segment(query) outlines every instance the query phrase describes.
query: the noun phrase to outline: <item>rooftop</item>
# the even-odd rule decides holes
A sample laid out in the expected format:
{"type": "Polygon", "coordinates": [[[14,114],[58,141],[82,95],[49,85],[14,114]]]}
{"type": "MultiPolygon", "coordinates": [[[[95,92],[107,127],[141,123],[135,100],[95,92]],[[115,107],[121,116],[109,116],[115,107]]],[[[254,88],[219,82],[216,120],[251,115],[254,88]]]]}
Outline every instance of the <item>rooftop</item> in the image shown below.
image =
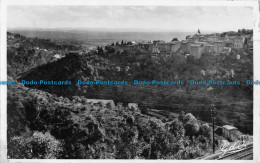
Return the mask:
{"type": "Polygon", "coordinates": [[[193,44],[190,46],[195,47],[199,47],[204,45],[202,44],[193,44]]]}
{"type": "Polygon", "coordinates": [[[229,125],[225,125],[222,127],[228,130],[237,130],[237,128],[233,126],[229,125]]]}

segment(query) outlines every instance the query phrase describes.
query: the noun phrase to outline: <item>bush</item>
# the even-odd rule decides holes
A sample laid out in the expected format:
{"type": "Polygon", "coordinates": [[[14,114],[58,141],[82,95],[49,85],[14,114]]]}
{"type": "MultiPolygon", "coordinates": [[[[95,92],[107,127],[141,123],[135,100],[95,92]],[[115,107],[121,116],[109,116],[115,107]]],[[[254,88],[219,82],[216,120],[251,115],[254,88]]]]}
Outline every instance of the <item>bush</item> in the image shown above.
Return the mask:
{"type": "Polygon", "coordinates": [[[175,137],[184,137],[185,133],[185,132],[182,122],[177,119],[176,119],[170,123],[169,127],[169,131],[173,133],[175,137]]]}
{"type": "Polygon", "coordinates": [[[110,109],[114,108],[115,106],[114,102],[108,102],[106,105],[107,108],[110,109]]]}
{"type": "Polygon", "coordinates": [[[183,119],[184,124],[189,123],[187,122],[192,122],[196,121],[196,118],[190,113],[189,113],[185,115],[183,119]]]}
{"type": "Polygon", "coordinates": [[[105,105],[106,104],[102,101],[100,101],[97,103],[100,107],[104,107],[105,105]]]}
{"type": "Polygon", "coordinates": [[[200,127],[198,123],[190,123],[190,122],[186,124],[185,123],[184,127],[186,131],[186,135],[188,136],[192,136],[198,133],[200,129],[200,127]]]}
{"type": "Polygon", "coordinates": [[[198,123],[196,118],[190,113],[189,113],[185,115],[183,119],[184,123],[184,127],[186,131],[186,135],[190,136],[194,135],[198,133],[200,129],[200,125],[198,123]]]}
{"type": "Polygon", "coordinates": [[[61,147],[61,143],[57,140],[48,132],[44,133],[35,131],[32,136],[27,136],[29,137],[23,136],[14,136],[10,141],[8,144],[8,156],[13,159],[54,159],[59,157],[59,153],[60,153],[62,149],[61,147]]]}

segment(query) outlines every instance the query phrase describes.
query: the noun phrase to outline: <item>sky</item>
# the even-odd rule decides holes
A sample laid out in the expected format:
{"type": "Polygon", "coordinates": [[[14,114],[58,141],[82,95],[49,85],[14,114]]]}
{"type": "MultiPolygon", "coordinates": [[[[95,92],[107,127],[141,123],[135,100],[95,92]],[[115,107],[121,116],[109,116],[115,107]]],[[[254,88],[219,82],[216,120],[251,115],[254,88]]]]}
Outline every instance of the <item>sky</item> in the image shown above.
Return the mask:
{"type": "Polygon", "coordinates": [[[82,29],[87,28],[109,29],[127,31],[136,31],[140,30],[147,31],[193,31],[199,29],[203,31],[227,31],[240,29],[244,28],[249,29],[253,29],[253,9],[249,7],[227,6],[204,7],[194,6],[8,6],[7,13],[7,27],[12,28],[78,28],[82,29]]]}

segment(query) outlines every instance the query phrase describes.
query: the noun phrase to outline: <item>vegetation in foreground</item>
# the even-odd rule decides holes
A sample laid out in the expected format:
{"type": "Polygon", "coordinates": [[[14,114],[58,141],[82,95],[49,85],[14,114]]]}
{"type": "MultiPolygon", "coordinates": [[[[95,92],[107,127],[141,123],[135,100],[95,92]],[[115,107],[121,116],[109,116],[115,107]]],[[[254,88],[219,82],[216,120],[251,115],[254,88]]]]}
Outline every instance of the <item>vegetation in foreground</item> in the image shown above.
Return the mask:
{"type": "Polygon", "coordinates": [[[8,88],[8,157],[13,159],[24,158],[47,158],[51,159],[56,158],[74,158],[101,159],[103,158],[114,159],[192,159],[201,156],[209,151],[212,143],[211,137],[211,128],[206,124],[200,124],[194,116],[190,113],[182,116],[164,124],[160,119],[154,118],[144,115],[140,112],[127,107],[123,107],[119,102],[116,107],[112,102],[105,105],[101,101],[97,106],[90,103],[85,103],[86,99],[83,97],[76,97],[72,100],[60,97],[38,90],[30,89],[18,84],[8,88]]]}

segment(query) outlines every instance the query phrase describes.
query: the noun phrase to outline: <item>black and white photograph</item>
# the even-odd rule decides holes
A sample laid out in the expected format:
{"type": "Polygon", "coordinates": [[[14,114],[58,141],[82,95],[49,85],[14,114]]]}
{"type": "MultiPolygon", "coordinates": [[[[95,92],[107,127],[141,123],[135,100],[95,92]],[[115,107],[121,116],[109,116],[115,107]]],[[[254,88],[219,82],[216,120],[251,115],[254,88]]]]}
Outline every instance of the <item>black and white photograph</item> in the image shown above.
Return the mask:
{"type": "Polygon", "coordinates": [[[244,160],[259,161],[259,151],[255,152],[259,137],[259,91],[260,79],[256,67],[260,63],[254,48],[259,48],[259,20],[256,16],[259,12],[258,0],[239,5],[239,1],[226,1],[222,4],[216,1],[218,5],[195,2],[178,4],[143,3],[124,4],[90,3],[76,4],[40,3],[8,4],[5,0],[5,17],[1,23],[1,59],[4,66],[0,81],[1,95],[6,101],[1,104],[1,122],[1,150],[7,150],[2,157],[10,161],[14,160],[18,161],[38,159],[87,160],[99,159],[142,160],[244,160]],[[6,112],[2,111],[5,106],[6,112]]]}

